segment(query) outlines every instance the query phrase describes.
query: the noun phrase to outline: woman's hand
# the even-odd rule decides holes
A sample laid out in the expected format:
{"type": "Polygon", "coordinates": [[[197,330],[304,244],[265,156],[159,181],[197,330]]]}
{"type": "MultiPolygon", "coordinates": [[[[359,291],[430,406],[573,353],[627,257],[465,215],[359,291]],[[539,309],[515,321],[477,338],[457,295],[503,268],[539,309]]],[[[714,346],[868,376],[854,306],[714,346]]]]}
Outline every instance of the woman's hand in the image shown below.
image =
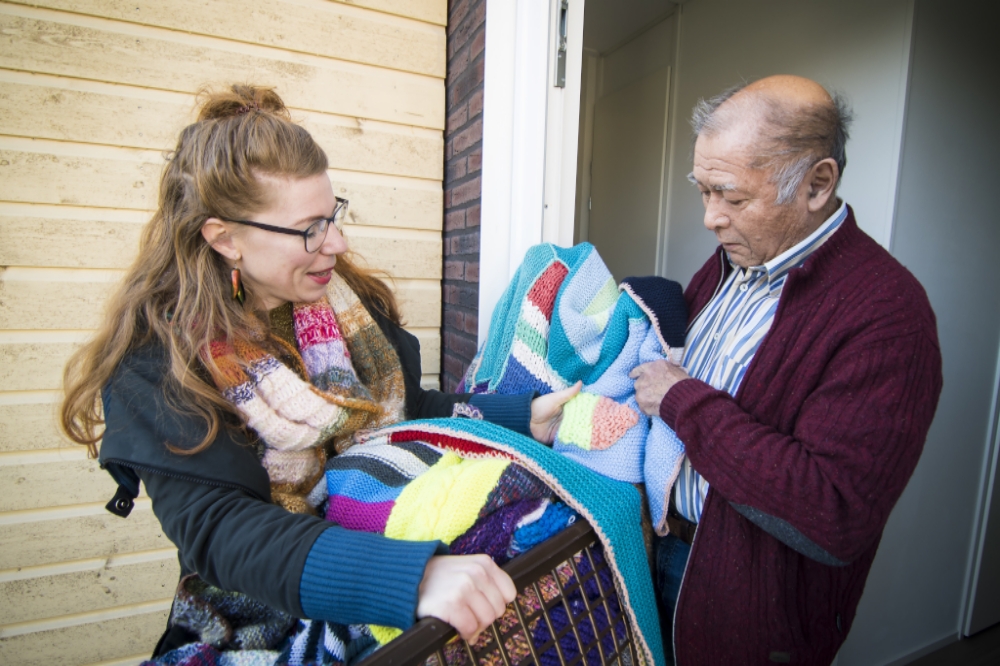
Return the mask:
{"type": "Polygon", "coordinates": [[[503,614],[507,604],[515,600],[516,590],[510,577],[486,555],[463,555],[459,556],[435,556],[429,560],[418,592],[417,617],[435,617],[453,626],[464,640],[472,642],[493,622],[503,614]]]}
{"type": "Polygon", "coordinates": [[[533,400],[531,404],[530,429],[532,436],[538,441],[545,444],[553,443],[563,416],[563,405],[579,393],[582,388],[582,380],[567,389],[541,396],[533,400]]]}

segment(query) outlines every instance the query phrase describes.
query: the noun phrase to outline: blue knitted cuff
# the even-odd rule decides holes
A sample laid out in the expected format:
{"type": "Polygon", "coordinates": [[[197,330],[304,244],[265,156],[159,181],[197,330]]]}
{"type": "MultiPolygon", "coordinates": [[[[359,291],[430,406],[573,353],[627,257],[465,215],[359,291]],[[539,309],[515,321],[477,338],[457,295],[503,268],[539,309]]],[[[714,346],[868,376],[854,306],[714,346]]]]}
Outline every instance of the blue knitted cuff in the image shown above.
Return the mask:
{"type": "Polygon", "coordinates": [[[300,604],[306,618],[347,624],[368,623],[405,629],[414,623],[419,586],[427,563],[432,555],[448,553],[446,546],[437,541],[423,542],[396,541],[377,534],[353,531],[334,526],[321,533],[308,553],[300,582],[300,604]]]}
{"type": "Polygon", "coordinates": [[[534,392],[515,395],[487,394],[476,394],[470,398],[469,403],[481,411],[485,420],[527,436],[531,437],[530,425],[531,411],[531,403],[535,396],[534,392]]]}

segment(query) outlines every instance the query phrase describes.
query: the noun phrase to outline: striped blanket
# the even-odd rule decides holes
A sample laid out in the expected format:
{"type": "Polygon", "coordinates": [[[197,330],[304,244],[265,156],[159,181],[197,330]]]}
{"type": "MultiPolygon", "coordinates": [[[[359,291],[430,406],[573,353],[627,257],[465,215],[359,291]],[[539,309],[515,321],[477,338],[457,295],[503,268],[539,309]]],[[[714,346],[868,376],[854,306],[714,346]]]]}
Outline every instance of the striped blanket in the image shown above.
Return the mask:
{"type": "Polygon", "coordinates": [[[532,246],[494,311],[489,334],[466,374],[463,390],[512,394],[534,391],[545,394],[582,381],[584,390],[566,405],[553,449],[606,477],[645,485],[654,529],[662,535],[666,532],[667,497],[680,469],[684,444],[659,417],[647,418],[638,407],[629,372],[639,364],[668,357],[678,363],[683,355],[687,313],[680,284],[659,277],[627,278],[619,287],[592,245],[584,243],[568,249],[548,244],[532,246]]]}

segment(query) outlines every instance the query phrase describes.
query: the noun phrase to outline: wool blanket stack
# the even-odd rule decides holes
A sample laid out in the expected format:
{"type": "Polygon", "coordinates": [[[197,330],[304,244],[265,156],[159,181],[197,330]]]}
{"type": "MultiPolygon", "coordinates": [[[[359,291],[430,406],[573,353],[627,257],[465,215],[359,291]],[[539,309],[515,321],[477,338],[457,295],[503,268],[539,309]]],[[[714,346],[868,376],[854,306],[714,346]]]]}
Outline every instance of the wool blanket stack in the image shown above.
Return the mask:
{"type": "Polygon", "coordinates": [[[471,365],[460,390],[512,394],[536,391],[542,395],[583,381],[583,391],[567,404],[553,449],[602,475],[622,481],[645,484],[654,530],[665,535],[668,493],[678,475],[684,447],[671,428],[658,417],[645,417],[638,406],[629,372],[642,363],[667,358],[679,363],[683,355],[687,313],[680,284],[660,277],[628,278],[619,287],[592,245],[584,243],[568,249],[548,244],[532,246],[494,311],[488,337],[471,365]]]}
{"type": "MultiPolygon", "coordinates": [[[[622,618],[629,623],[643,664],[662,664],[663,656],[655,598],[639,522],[641,496],[632,485],[602,477],[529,438],[490,423],[474,419],[452,418],[407,422],[359,435],[360,443],[328,462],[326,475],[329,494],[325,515],[341,525],[408,539],[440,539],[449,543],[452,553],[488,553],[500,564],[540,543],[581,517],[592,525],[600,540],[602,555],[616,582],[619,629],[622,618]]],[[[244,595],[211,589],[195,577],[181,582],[188,594],[178,593],[171,618],[199,631],[202,641],[170,653],[155,664],[239,666],[253,664],[338,666],[352,661],[398,635],[398,629],[297,620],[256,603],[244,595]],[[216,649],[212,644],[232,646],[238,649],[216,649]]],[[[544,622],[533,627],[530,639],[539,647],[550,638],[544,622]]],[[[625,636],[622,628],[603,640],[621,640],[625,636]]],[[[551,649],[551,663],[558,663],[558,655],[551,649]]]]}

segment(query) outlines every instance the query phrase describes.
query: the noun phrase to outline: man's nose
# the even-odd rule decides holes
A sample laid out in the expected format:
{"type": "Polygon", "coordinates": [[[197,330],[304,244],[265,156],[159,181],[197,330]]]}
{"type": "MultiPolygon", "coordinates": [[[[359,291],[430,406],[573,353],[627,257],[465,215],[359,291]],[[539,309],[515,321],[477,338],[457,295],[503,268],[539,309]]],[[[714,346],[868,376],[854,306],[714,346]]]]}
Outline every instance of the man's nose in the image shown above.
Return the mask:
{"type": "Polygon", "coordinates": [[[729,225],[729,215],[724,211],[720,205],[720,197],[714,196],[709,196],[705,204],[704,224],[707,229],[712,232],[729,225]]]}

